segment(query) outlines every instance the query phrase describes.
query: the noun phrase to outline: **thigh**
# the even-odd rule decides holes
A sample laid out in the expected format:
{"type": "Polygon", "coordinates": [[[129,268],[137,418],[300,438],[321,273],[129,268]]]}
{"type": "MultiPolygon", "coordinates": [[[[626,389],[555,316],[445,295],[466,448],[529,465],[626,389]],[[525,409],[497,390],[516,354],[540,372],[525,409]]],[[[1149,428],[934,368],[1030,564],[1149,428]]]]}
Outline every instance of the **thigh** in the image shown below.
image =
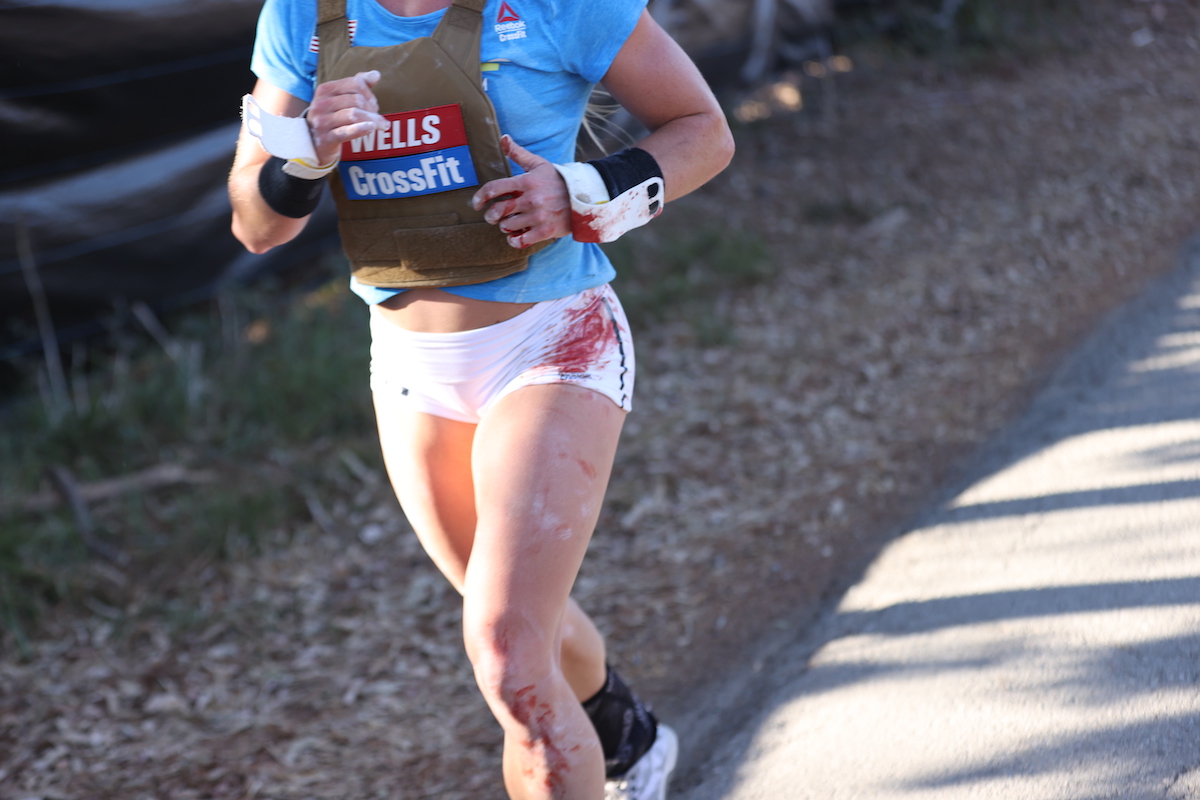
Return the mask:
{"type": "Polygon", "coordinates": [[[532,627],[552,641],[557,637],[570,592],[596,522],[607,485],[625,412],[600,393],[568,384],[526,386],[502,398],[477,426],[473,443],[472,468],[475,489],[476,533],[466,575],[464,621],[467,625],[512,624],[532,627]]]}
{"type": "Polygon", "coordinates": [[[381,445],[386,467],[398,499],[424,548],[439,569],[461,594],[476,527],[471,455],[476,425],[414,410],[397,391],[380,390],[373,393],[381,445]]]}

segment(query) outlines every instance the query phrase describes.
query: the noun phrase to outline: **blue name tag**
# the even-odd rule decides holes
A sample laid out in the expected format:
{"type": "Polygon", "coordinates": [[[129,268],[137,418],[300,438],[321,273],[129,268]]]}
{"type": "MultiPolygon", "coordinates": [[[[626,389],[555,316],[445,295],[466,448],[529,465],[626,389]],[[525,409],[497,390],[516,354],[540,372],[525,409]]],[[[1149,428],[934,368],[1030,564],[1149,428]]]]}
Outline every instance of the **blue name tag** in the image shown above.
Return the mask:
{"type": "Polygon", "coordinates": [[[338,168],[348,197],[352,199],[390,199],[437,193],[478,185],[478,180],[471,160],[468,146],[460,146],[427,153],[383,159],[341,162],[338,168]]]}

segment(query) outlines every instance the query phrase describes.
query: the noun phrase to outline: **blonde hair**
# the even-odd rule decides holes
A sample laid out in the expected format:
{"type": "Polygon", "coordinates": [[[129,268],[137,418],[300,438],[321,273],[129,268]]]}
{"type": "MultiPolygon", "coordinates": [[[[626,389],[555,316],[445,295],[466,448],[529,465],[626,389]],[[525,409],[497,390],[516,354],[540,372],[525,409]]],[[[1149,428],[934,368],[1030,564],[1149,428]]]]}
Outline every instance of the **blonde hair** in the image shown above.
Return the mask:
{"type": "Polygon", "coordinates": [[[629,147],[634,144],[634,138],[625,125],[632,119],[605,89],[597,86],[593,90],[586,107],[580,126],[580,135],[577,144],[577,153],[590,145],[603,155],[608,155],[610,146],[629,147]]]}

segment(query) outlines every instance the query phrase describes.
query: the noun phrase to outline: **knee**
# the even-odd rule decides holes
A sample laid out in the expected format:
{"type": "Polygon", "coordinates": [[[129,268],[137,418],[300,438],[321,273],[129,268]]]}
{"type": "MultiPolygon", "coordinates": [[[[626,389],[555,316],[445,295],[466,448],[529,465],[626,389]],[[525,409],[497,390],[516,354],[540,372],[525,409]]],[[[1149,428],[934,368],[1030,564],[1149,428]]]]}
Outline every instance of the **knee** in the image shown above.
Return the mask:
{"type": "Polygon", "coordinates": [[[469,615],[464,618],[464,641],[477,683],[485,699],[498,715],[504,712],[519,724],[530,725],[530,711],[539,705],[538,696],[558,668],[549,642],[556,637],[551,633],[538,630],[526,620],[502,615],[473,620],[469,615]]]}

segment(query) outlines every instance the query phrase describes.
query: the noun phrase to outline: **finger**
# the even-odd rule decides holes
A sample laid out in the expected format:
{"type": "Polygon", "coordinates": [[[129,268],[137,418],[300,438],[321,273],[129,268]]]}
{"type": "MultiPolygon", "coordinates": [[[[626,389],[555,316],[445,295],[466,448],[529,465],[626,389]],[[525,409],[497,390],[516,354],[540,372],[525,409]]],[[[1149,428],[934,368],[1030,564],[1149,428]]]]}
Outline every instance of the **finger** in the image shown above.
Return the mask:
{"type": "Polygon", "coordinates": [[[497,179],[484,184],[475,194],[472,198],[472,207],[476,210],[482,210],[489,204],[507,195],[520,196],[524,191],[524,184],[523,175],[514,177],[497,179]]]}
{"type": "Polygon", "coordinates": [[[497,224],[502,220],[513,216],[526,210],[525,204],[521,203],[522,193],[503,196],[492,203],[488,208],[484,216],[486,222],[490,224],[497,224]]]}
{"type": "Polygon", "coordinates": [[[501,145],[503,153],[526,172],[530,172],[537,167],[550,163],[547,159],[532,153],[515,142],[510,135],[505,134],[501,139],[501,145]]]}
{"type": "Polygon", "coordinates": [[[523,212],[504,218],[498,223],[498,227],[507,237],[513,247],[523,248],[542,241],[556,239],[570,234],[569,220],[564,220],[562,214],[535,211],[523,212]]]}
{"type": "Polygon", "coordinates": [[[358,108],[371,113],[375,113],[369,106],[367,99],[357,92],[329,95],[314,100],[308,114],[310,118],[318,114],[330,114],[350,108],[358,108]]]}
{"type": "Polygon", "coordinates": [[[561,238],[548,225],[536,225],[528,228],[514,228],[510,231],[506,231],[506,239],[509,245],[516,249],[523,249],[543,241],[561,238]]]}
{"type": "Polygon", "coordinates": [[[497,227],[504,234],[509,245],[520,250],[546,237],[534,237],[534,230],[537,226],[533,223],[526,220],[527,215],[522,214],[504,218],[498,223],[497,227]]]}
{"type": "Polygon", "coordinates": [[[378,113],[372,112],[356,107],[352,107],[325,115],[323,120],[328,128],[332,129],[364,123],[368,123],[375,128],[381,130],[390,126],[390,122],[378,113]]]}
{"type": "Polygon", "coordinates": [[[314,144],[322,164],[333,159],[344,142],[360,137],[388,126],[388,121],[379,115],[357,108],[348,108],[331,114],[310,116],[310,122],[314,144]]]}
{"type": "Polygon", "coordinates": [[[340,108],[349,103],[370,111],[378,111],[378,102],[372,89],[373,85],[378,82],[378,71],[371,71],[358,74],[352,77],[329,81],[318,85],[312,103],[313,110],[322,110],[328,107],[340,108]]]}
{"type": "Polygon", "coordinates": [[[379,115],[356,108],[350,108],[335,113],[320,116],[315,119],[309,119],[314,140],[319,145],[337,144],[369,133],[373,130],[380,130],[388,126],[388,121],[379,115]]]}
{"type": "Polygon", "coordinates": [[[515,216],[500,221],[497,226],[500,231],[507,235],[515,235],[530,230],[530,226],[521,224],[515,216]]]}
{"type": "Polygon", "coordinates": [[[380,72],[377,70],[370,70],[357,73],[351,76],[329,80],[321,83],[320,86],[335,89],[349,85],[354,85],[361,89],[364,88],[368,89],[377,84],[380,78],[380,72]]]}
{"type": "Polygon", "coordinates": [[[510,246],[516,249],[524,249],[541,240],[533,238],[533,231],[530,229],[526,229],[507,236],[507,241],[510,246]]]}
{"type": "Polygon", "coordinates": [[[358,73],[354,76],[354,80],[358,84],[360,93],[364,95],[368,98],[369,104],[368,110],[378,112],[379,108],[377,99],[373,91],[373,87],[378,83],[381,78],[381,74],[377,69],[358,73]]]}
{"type": "MultiPolygon", "coordinates": [[[[338,127],[331,130],[327,138],[330,143],[335,142],[340,143],[354,139],[367,134],[373,130],[377,130],[381,129],[379,124],[373,120],[368,120],[338,127]]],[[[383,126],[386,127],[386,121],[383,126]]]]}

